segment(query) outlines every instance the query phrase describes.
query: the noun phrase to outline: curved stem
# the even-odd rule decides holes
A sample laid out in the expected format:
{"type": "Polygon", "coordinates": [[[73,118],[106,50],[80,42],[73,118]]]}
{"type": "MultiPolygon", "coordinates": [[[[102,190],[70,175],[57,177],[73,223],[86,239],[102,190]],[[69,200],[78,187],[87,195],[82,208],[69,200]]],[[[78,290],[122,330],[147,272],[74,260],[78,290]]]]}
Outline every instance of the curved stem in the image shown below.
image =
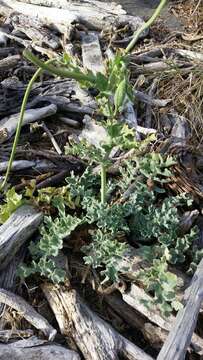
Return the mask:
{"type": "Polygon", "coordinates": [[[101,203],[104,204],[105,204],[106,200],[106,168],[104,164],[101,164],[101,203]]]}
{"type": "MultiPolygon", "coordinates": [[[[32,87],[37,78],[40,76],[43,71],[40,67],[34,74],[29,82],[25,92],[21,107],[20,116],[18,122],[14,140],[10,157],[7,169],[4,180],[0,186],[0,191],[3,190],[8,180],[12,166],[14,158],[15,158],[16,150],[18,143],[22,126],[23,121],[27,103],[32,87]]],[[[48,64],[54,61],[56,59],[49,59],[46,63],[48,64]]]]}
{"type": "Polygon", "coordinates": [[[96,79],[96,77],[92,74],[84,74],[80,71],[71,71],[65,68],[57,67],[54,66],[47,63],[48,62],[45,63],[35,56],[32,52],[27,49],[25,49],[23,53],[24,56],[30,61],[41,68],[42,69],[47,71],[58,76],[68,78],[74,79],[78,81],[86,81],[91,83],[95,83],[96,79]]]}
{"type": "Polygon", "coordinates": [[[132,50],[136,43],[141,33],[148,28],[149,28],[159,15],[163,8],[167,2],[167,0],[161,0],[159,5],[158,6],[155,10],[154,12],[147,22],[143,23],[143,25],[139,28],[138,29],[133,35],[133,39],[132,40],[127,47],[125,51],[125,54],[127,54],[132,50]]]}

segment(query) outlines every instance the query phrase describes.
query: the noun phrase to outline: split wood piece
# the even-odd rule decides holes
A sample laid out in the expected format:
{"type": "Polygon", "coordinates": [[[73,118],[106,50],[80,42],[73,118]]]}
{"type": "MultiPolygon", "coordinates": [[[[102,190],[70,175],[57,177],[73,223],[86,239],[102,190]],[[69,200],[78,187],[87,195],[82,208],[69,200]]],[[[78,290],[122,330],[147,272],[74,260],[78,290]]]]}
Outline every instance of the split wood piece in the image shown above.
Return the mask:
{"type": "MultiPolygon", "coordinates": [[[[109,12],[107,7],[99,2],[94,1],[95,6],[91,6],[91,2],[90,1],[87,7],[87,3],[81,2],[72,4],[72,2],[67,2],[67,7],[63,9],[55,7],[50,7],[35,5],[25,2],[22,3],[15,0],[7,0],[5,3],[1,0],[0,5],[2,2],[5,6],[5,8],[1,6],[0,10],[3,15],[7,15],[6,12],[7,12],[6,7],[11,8],[15,11],[27,16],[36,17],[40,20],[47,25],[54,25],[55,29],[57,27],[62,33],[66,33],[67,29],[67,26],[71,26],[72,23],[75,22],[84,24],[88,29],[93,30],[101,30],[105,27],[107,28],[113,24],[126,24],[130,22],[133,27],[134,32],[139,26],[143,25],[143,20],[139,17],[132,16],[126,15],[124,10],[115,11],[114,11],[112,6],[109,12]]],[[[143,36],[147,36],[147,31],[145,31],[143,36]]],[[[41,5],[45,5],[42,2],[41,5]]]]}
{"type": "MultiPolygon", "coordinates": [[[[15,292],[16,283],[17,271],[20,265],[23,261],[25,254],[25,249],[22,248],[22,246],[8,265],[7,267],[0,271],[0,288],[1,288],[15,292]]],[[[0,311],[1,313],[1,308],[0,311]]]]}
{"type": "Polygon", "coordinates": [[[84,33],[81,34],[82,44],[82,53],[83,67],[90,70],[95,74],[99,73],[97,72],[103,73],[105,72],[105,68],[103,62],[101,49],[99,41],[99,38],[97,34],[93,32],[89,32],[88,34],[84,33]]]}
{"type": "Polygon", "coordinates": [[[0,46],[6,47],[7,45],[7,37],[6,37],[4,29],[1,27],[0,28],[0,46]]]}
{"type": "MultiPolygon", "coordinates": [[[[57,113],[57,109],[56,105],[52,104],[49,105],[41,108],[39,108],[26,110],[25,113],[24,118],[23,125],[26,125],[36,121],[53,115],[57,113]]],[[[0,122],[0,143],[2,143],[6,141],[15,133],[19,119],[20,114],[18,113],[2,119],[0,122]]]]}
{"type": "MultiPolygon", "coordinates": [[[[146,108],[145,123],[146,128],[151,128],[152,118],[152,108],[151,104],[147,104],[146,108]]],[[[158,79],[154,79],[150,87],[148,94],[152,99],[153,97],[157,87],[158,79]]]]}
{"type": "MultiPolygon", "coordinates": [[[[130,290],[127,292],[121,292],[122,297],[125,302],[138,312],[144,316],[153,324],[157,325],[162,331],[156,331],[156,343],[159,339],[160,345],[166,337],[166,335],[169,331],[173,331],[173,324],[176,318],[172,315],[168,318],[163,318],[160,313],[157,307],[154,306],[153,308],[149,309],[143,304],[143,300],[149,303],[153,301],[152,297],[145,292],[145,291],[134,284],[132,284],[130,290]]],[[[199,355],[203,354],[203,340],[201,337],[194,333],[192,337],[192,349],[199,355]]],[[[154,341],[153,336],[147,330],[150,326],[145,327],[145,336],[150,342],[154,341]]],[[[159,359],[165,359],[164,357],[159,359]]]]}
{"type": "MultiPolygon", "coordinates": [[[[27,109],[34,108],[34,99],[36,104],[43,101],[43,95],[49,95],[55,97],[59,97],[63,95],[67,103],[69,103],[71,98],[80,100],[82,104],[89,105],[93,101],[90,102],[88,97],[83,95],[78,91],[78,87],[75,81],[68,79],[57,79],[53,78],[42,82],[35,83],[32,88],[30,95],[30,100],[26,107],[27,109]],[[38,99],[35,99],[40,95],[38,99]]],[[[4,79],[0,84],[0,94],[1,98],[0,109],[0,116],[7,116],[16,113],[20,111],[20,107],[27,85],[18,80],[15,76],[4,79]]],[[[52,102],[48,100],[44,101],[45,105],[52,102]]],[[[32,68],[35,72],[37,68],[32,68]]],[[[17,70],[21,71],[22,67],[17,70]]],[[[42,106],[40,103],[40,107],[42,106]]],[[[24,76],[24,69],[23,74],[24,76]]]]}
{"type": "Polygon", "coordinates": [[[203,54],[198,52],[182,49],[174,49],[174,52],[177,54],[190,60],[195,60],[193,61],[199,62],[197,61],[203,62],[203,54]]]}
{"type": "Polygon", "coordinates": [[[91,106],[85,105],[81,105],[80,102],[76,101],[70,101],[67,97],[58,95],[56,96],[49,96],[44,95],[42,96],[40,95],[35,98],[28,106],[34,106],[38,104],[39,103],[45,102],[46,103],[47,101],[51,103],[56,105],[59,111],[67,113],[68,113],[70,117],[70,113],[74,113],[77,114],[77,118],[85,114],[91,115],[93,114],[95,110],[95,106],[89,105],[91,106]]]}
{"type": "MultiPolygon", "coordinates": [[[[12,166],[11,171],[15,171],[26,170],[33,173],[46,172],[57,172],[64,169],[64,163],[57,161],[58,163],[46,160],[42,160],[38,159],[34,161],[28,160],[17,160],[13,162],[12,166]]],[[[3,161],[5,162],[0,163],[0,173],[1,173],[5,172],[8,166],[8,161],[3,161]]],[[[70,171],[70,166],[69,168],[69,173],[70,171]]],[[[25,156],[27,155],[26,153],[25,156]]]]}
{"type": "Polygon", "coordinates": [[[55,360],[80,360],[80,356],[75,352],[59,345],[55,344],[47,345],[46,342],[43,346],[44,341],[39,340],[35,342],[32,338],[28,340],[21,340],[13,343],[7,344],[0,344],[0,360],[6,360],[10,359],[15,360],[55,360]]]}
{"type": "Polygon", "coordinates": [[[90,6],[86,7],[84,3],[79,3],[79,6],[75,6],[71,7],[71,2],[67,3],[69,5],[68,8],[62,9],[55,7],[49,7],[29,4],[27,3],[23,3],[13,0],[7,0],[5,5],[22,14],[27,16],[36,17],[46,24],[53,24],[59,28],[63,33],[68,25],[69,26],[74,22],[81,22],[93,29],[97,28],[102,29],[104,25],[106,25],[109,20],[113,21],[117,15],[112,12],[107,12],[106,9],[102,9],[102,6],[93,8],[90,6]]]}
{"type": "Polygon", "coordinates": [[[36,210],[31,206],[27,205],[23,205],[14,212],[10,217],[0,228],[0,268],[1,270],[7,266],[14,257],[19,249],[25,242],[36,230],[40,224],[43,218],[43,214],[36,210]]]}
{"type": "Polygon", "coordinates": [[[124,108],[123,115],[123,121],[127,123],[129,127],[135,129],[135,136],[137,140],[141,140],[141,138],[139,132],[137,130],[138,125],[137,120],[137,112],[134,108],[133,103],[130,101],[128,101],[124,108]]]}
{"type": "Polygon", "coordinates": [[[57,119],[68,125],[71,127],[77,128],[81,125],[80,124],[77,120],[74,120],[65,116],[60,116],[56,117],[59,118],[57,119]]]}
{"type": "Polygon", "coordinates": [[[183,116],[178,115],[180,114],[174,113],[172,113],[170,114],[174,122],[174,124],[171,132],[171,136],[174,141],[175,141],[176,145],[181,144],[181,145],[185,146],[187,141],[191,135],[191,131],[188,123],[189,123],[188,119],[183,116]]]}
{"type": "Polygon", "coordinates": [[[195,67],[191,65],[192,66],[185,66],[189,64],[182,63],[184,62],[177,61],[172,64],[171,65],[166,62],[162,61],[152,63],[143,65],[139,66],[141,65],[132,64],[131,71],[132,69],[133,74],[149,74],[153,73],[153,74],[157,72],[157,73],[161,72],[170,71],[170,73],[177,72],[177,68],[182,73],[190,73],[193,69],[194,71],[195,67]]]}
{"type": "Polygon", "coordinates": [[[0,60],[0,72],[4,72],[5,71],[10,70],[16,67],[17,65],[21,60],[21,56],[19,55],[12,55],[0,60]]]}
{"type": "MultiPolygon", "coordinates": [[[[141,289],[135,285],[133,285],[135,294],[130,298],[130,293],[125,293],[126,297],[124,300],[124,295],[123,288],[118,286],[115,283],[114,289],[108,289],[111,291],[101,291],[95,283],[95,279],[88,273],[87,280],[94,291],[95,290],[100,295],[104,297],[105,302],[126,322],[133,328],[135,328],[141,332],[146,340],[150,343],[151,346],[157,349],[160,349],[167,337],[169,330],[171,329],[174,318],[170,318],[170,324],[168,324],[168,320],[161,317],[160,313],[156,308],[150,310],[143,305],[142,300],[149,302],[153,299],[141,289]],[[120,295],[116,290],[117,288],[120,292],[120,295]]],[[[201,338],[194,333],[192,344],[192,352],[195,348],[196,353],[200,353],[202,349],[203,343],[201,338]]],[[[71,256],[70,261],[70,267],[74,269],[81,270],[80,276],[84,276],[84,267],[78,259],[71,256]]]]}
{"type": "Polygon", "coordinates": [[[185,304],[184,308],[179,311],[175,321],[174,321],[169,335],[157,359],[158,360],[184,360],[186,352],[191,342],[191,340],[197,321],[198,316],[201,306],[203,299],[203,261],[202,259],[194,275],[190,286],[186,293],[185,304]]]}
{"type": "Polygon", "coordinates": [[[7,1],[1,0],[0,3],[0,10],[2,15],[7,16],[13,16],[13,12],[22,14],[26,16],[38,18],[39,20],[48,25],[55,24],[61,32],[65,32],[67,26],[70,26],[75,20],[76,22],[79,20],[77,14],[70,13],[68,10],[63,10],[55,8],[50,8],[42,6],[32,5],[26,3],[22,3],[15,0],[5,0],[7,1]]]}
{"type": "Polygon", "coordinates": [[[160,349],[167,337],[168,332],[161,328],[150,322],[150,319],[147,318],[142,314],[138,311],[136,311],[133,307],[129,305],[120,297],[118,293],[111,293],[113,294],[104,295],[105,302],[123,319],[123,321],[130,325],[130,327],[140,331],[153,348],[160,349]]]}
{"type": "Polygon", "coordinates": [[[34,42],[41,46],[45,45],[54,50],[58,49],[60,46],[60,39],[51,30],[44,26],[43,25],[37,18],[25,16],[26,15],[19,14],[21,15],[14,15],[11,20],[11,22],[15,30],[17,30],[24,34],[34,42]]]}
{"type": "Polygon", "coordinates": [[[62,334],[72,337],[78,347],[86,360],[106,360],[119,360],[119,355],[131,360],[151,360],[153,359],[138,347],[123,337],[108,324],[89,309],[81,300],[75,290],[70,289],[61,286],[57,286],[50,284],[43,284],[42,289],[56,317],[62,334]]]}
{"type": "MultiPolygon", "coordinates": [[[[22,160],[15,160],[12,164],[12,171],[16,171],[23,170],[31,168],[35,166],[35,162],[34,161],[22,160]]],[[[5,172],[7,169],[8,165],[8,161],[5,161],[0,163],[0,173],[5,172]]]]}
{"type": "Polygon", "coordinates": [[[133,328],[140,331],[153,348],[160,349],[167,337],[168,332],[162,328],[156,325],[150,321],[151,319],[146,317],[145,315],[135,309],[124,301],[117,292],[113,292],[115,293],[104,295],[105,301],[123,320],[133,328]]]}
{"type": "Polygon", "coordinates": [[[33,336],[33,330],[30,329],[24,330],[10,329],[12,330],[0,330],[0,342],[6,343],[10,340],[26,338],[33,336]]]}
{"type": "MultiPolygon", "coordinates": [[[[17,252],[15,256],[7,266],[7,267],[0,271],[0,288],[1,288],[15,292],[16,288],[17,269],[18,269],[20,265],[23,261],[25,255],[25,251],[26,250],[21,247],[19,251],[17,252]]],[[[0,303],[0,328],[4,328],[2,325],[4,321],[4,316],[3,318],[2,313],[4,309],[4,305],[0,303]]]]}
{"type": "Polygon", "coordinates": [[[2,303],[14,309],[20,314],[33,326],[40,331],[42,331],[44,334],[48,339],[48,340],[53,341],[56,335],[57,331],[50,325],[46,319],[39,314],[38,314],[36,310],[22,298],[19,296],[9,291],[4,289],[0,289],[0,303],[2,303]]]}
{"type": "Polygon", "coordinates": [[[26,3],[36,5],[40,5],[50,7],[55,7],[61,9],[68,9],[66,10],[72,9],[76,11],[78,11],[81,7],[82,6],[88,9],[93,9],[95,8],[104,12],[104,11],[112,13],[117,15],[121,15],[127,13],[122,8],[122,6],[114,2],[104,3],[99,2],[101,1],[93,0],[71,1],[71,4],[66,1],[68,0],[17,0],[24,3],[26,3]]]}
{"type": "MultiPolygon", "coordinates": [[[[124,293],[122,288],[117,290],[120,290],[123,300],[131,306],[137,311],[141,314],[147,318],[153,323],[165,330],[170,331],[175,317],[171,316],[167,320],[162,317],[158,308],[154,307],[151,312],[143,303],[143,299],[147,302],[152,302],[152,297],[146,293],[143,289],[139,287],[135,284],[132,284],[130,290],[124,293]]],[[[129,248],[119,265],[121,269],[126,267],[128,270],[128,272],[124,274],[131,280],[137,280],[137,276],[138,272],[144,268],[150,265],[140,257],[137,253],[136,249],[129,246],[129,248]]],[[[184,295],[182,290],[189,286],[190,282],[190,278],[180,271],[170,267],[170,271],[177,275],[178,279],[178,299],[182,300],[184,295]]],[[[196,352],[203,351],[203,339],[198,336],[199,335],[194,334],[192,340],[196,352]]]]}
{"type": "Polygon", "coordinates": [[[187,211],[184,213],[180,220],[179,229],[181,235],[184,234],[185,234],[190,230],[194,223],[197,219],[199,215],[199,212],[196,208],[195,210],[187,211]]]}
{"type": "Polygon", "coordinates": [[[144,93],[137,90],[134,90],[134,94],[136,98],[137,99],[142,102],[152,106],[160,107],[164,107],[168,105],[172,100],[173,99],[157,99],[152,97],[147,94],[144,93]]]}

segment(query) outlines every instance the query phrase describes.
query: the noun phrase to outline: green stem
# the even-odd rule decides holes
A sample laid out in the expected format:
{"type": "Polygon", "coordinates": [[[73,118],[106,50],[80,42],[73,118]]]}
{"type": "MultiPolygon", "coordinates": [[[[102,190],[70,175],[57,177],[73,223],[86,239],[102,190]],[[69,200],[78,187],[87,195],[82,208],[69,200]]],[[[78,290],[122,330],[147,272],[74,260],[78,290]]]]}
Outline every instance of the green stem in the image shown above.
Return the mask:
{"type": "MultiPolygon", "coordinates": [[[[34,74],[29,82],[25,92],[21,107],[20,116],[18,122],[14,140],[10,157],[7,169],[4,180],[0,186],[0,190],[1,192],[4,188],[8,180],[12,166],[14,158],[15,158],[16,150],[18,143],[21,131],[23,121],[27,103],[33,84],[43,71],[42,69],[38,69],[34,74]]],[[[45,63],[50,63],[54,61],[54,59],[50,59],[45,63]]]]}
{"type": "Polygon", "coordinates": [[[147,22],[143,23],[143,25],[139,28],[138,29],[133,35],[133,39],[132,40],[127,47],[125,51],[125,54],[127,54],[132,50],[136,43],[141,33],[145,30],[150,27],[159,15],[161,12],[163,8],[167,2],[167,0],[161,0],[159,5],[158,6],[155,10],[154,12],[147,22]]]}
{"type": "Polygon", "coordinates": [[[104,204],[105,204],[106,200],[106,168],[104,164],[101,164],[101,203],[104,204]]]}
{"type": "Polygon", "coordinates": [[[95,83],[96,79],[96,77],[92,74],[84,74],[80,71],[71,71],[65,68],[60,67],[56,67],[43,62],[30,51],[26,48],[23,53],[24,56],[30,61],[42,69],[47,71],[58,76],[68,78],[74,79],[78,81],[86,81],[91,83],[95,83]]]}

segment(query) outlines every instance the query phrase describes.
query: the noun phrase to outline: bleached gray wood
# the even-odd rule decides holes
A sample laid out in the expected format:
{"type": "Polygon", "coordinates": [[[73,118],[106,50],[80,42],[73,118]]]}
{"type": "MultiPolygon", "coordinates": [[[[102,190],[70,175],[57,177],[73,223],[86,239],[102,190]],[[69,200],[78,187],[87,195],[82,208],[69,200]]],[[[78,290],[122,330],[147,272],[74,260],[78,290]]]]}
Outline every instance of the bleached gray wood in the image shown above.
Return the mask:
{"type": "MultiPolygon", "coordinates": [[[[35,162],[34,161],[24,160],[15,160],[12,165],[12,171],[24,170],[30,168],[34,167],[35,166],[35,162]]],[[[8,161],[5,161],[0,163],[0,173],[5,172],[7,168],[8,164],[8,161]]]]}
{"type": "Polygon", "coordinates": [[[195,210],[187,211],[182,215],[182,216],[180,220],[179,229],[180,233],[182,234],[186,234],[191,228],[194,224],[194,223],[197,219],[199,215],[199,211],[197,209],[193,209],[195,210]]]}
{"type": "Polygon", "coordinates": [[[50,7],[35,5],[28,3],[24,3],[13,0],[7,0],[4,4],[14,10],[24,15],[33,17],[32,16],[36,17],[46,24],[53,24],[58,27],[64,32],[67,26],[70,26],[74,21],[83,23],[90,27],[102,29],[104,25],[110,21],[114,21],[116,15],[112,12],[107,12],[105,8],[103,11],[102,7],[96,7],[92,8],[91,6],[86,7],[80,3],[80,6],[75,7],[74,5],[71,9],[71,2],[68,1],[69,7],[64,9],[60,9],[56,7],[50,7]]]}
{"type": "MultiPolygon", "coordinates": [[[[142,299],[148,302],[152,302],[152,297],[145,292],[144,289],[133,283],[127,291],[123,291],[123,288],[119,289],[121,293],[123,300],[134,309],[141,314],[147,318],[151,322],[167,332],[172,331],[175,318],[172,314],[169,318],[163,318],[158,308],[154,306],[153,308],[149,309],[143,304],[142,299]]],[[[119,265],[123,268],[128,268],[128,272],[124,274],[132,281],[137,279],[138,272],[142,269],[149,266],[137,253],[136,249],[129,247],[129,248],[119,265]]],[[[174,269],[170,268],[171,271],[175,273],[178,277],[180,283],[178,287],[178,296],[181,301],[184,295],[183,290],[183,285],[185,286],[189,285],[189,278],[184,274],[179,271],[178,272],[174,269]]],[[[203,351],[203,340],[201,337],[194,333],[192,337],[192,343],[194,346],[196,352],[203,351]]]]}
{"type": "MultiPolygon", "coordinates": [[[[54,5],[54,1],[52,2],[53,6],[49,7],[45,6],[43,2],[39,3],[42,5],[34,5],[30,3],[33,1],[20,2],[13,0],[8,0],[2,3],[6,6],[0,6],[1,13],[6,16],[6,9],[10,8],[17,12],[27,16],[36,17],[41,20],[44,24],[51,25],[58,28],[62,33],[66,32],[68,27],[74,22],[82,23],[91,30],[102,30],[103,28],[113,24],[117,25],[120,24],[125,24],[130,22],[133,28],[133,32],[139,26],[143,24],[143,20],[139,17],[129,16],[131,15],[125,15],[125,11],[119,8],[114,5],[109,7],[98,1],[79,2],[72,3],[72,1],[67,1],[66,7],[62,9],[54,5]]],[[[147,32],[146,30],[143,35],[146,36],[147,32]]]]}
{"type": "Polygon", "coordinates": [[[122,336],[108,324],[89,309],[81,300],[75,290],[72,290],[67,287],[57,286],[50,284],[43,284],[42,289],[55,315],[62,334],[71,336],[84,356],[85,360],[119,360],[119,355],[130,360],[152,360],[152,358],[143,351],[140,348],[133,344],[122,336]]]}
{"type": "Polygon", "coordinates": [[[15,30],[19,31],[24,34],[34,42],[39,45],[43,46],[44,45],[54,50],[58,49],[60,46],[60,41],[59,37],[55,35],[53,31],[44,26],[43,25],[37,18],[31,17],[26,16],[22,14],[18,14],[20,15],[15,15],[11,18],[11,22],[15,30]]]}
{"type": "MultiPolygon", "coordinates": [[[[25,253],[25,249],[22,248],[17,252],[15,256],[8,265],[7,267],[0,271],[0,288],[1,288],[15,292],[15,285],[17,274],[17,270],[20,265],[23,261],[25,253]]],[[[1,305],[0,307],[0,313],[1,311],[1,305]]]]}
{"type": "Polygon", "coordinates": [[[32,206],[24,205],[17,209],[4,224],[0,226],[0,268],[1,270],[6,267],[9,263],[14,257],[17,252],[20,248],[25,242],[36,230],[40,224],[43,218],[43,214],[36,210],[32,206]]]}
{"type": "Polygon", "coordinates": [[[19,296],[9,291],[4,289],[0,289],[0,303],[4,304],[14,309],[20,314],[33,326],[37,329],[43,332],[46,337],[51,341],[54,339],[57,332],[48,322],[45,318],[44,318],[29,304],[22,298],[19,296]]]}
{"type": "Polygon", "coordinates": [[[174,49],[174,52],[179,55],[190,60],[203,62],[203,55],[202,53],[189,50],[181,49],[174,49]]]}
{"type": "Polygon", "coordinates": [[[184,360],[188,348],[191,342],[192,337],[197,321],[198,316],[201,306],[203,299],[203,261],[202,259],[194,275],[190,286],[186,294],[185,305],[183,309],[179,311],[177,316],[172,326],[170,333],[159,354],[157,360],[184,360]]]}
{"type": "Polygon", "coordinates": [[[134,284],[132,284],[129,291],[125,292],[121,294],[124,301],[140,313],[149,319],[154,323],[160,327],[166,330],[170,330],[172,325],[173,319],[174,319],[172,316],[166,319],[165,319],[161,316],[159,311],[157,307],[154,307],[150,308],[150,309],[143,304],[143,300],[147,302],[148,302],[152,301],[152,297],[146,293],[143,289],[134,284]]]}
{"type": "Polygon", "coordinates": [[[56,344],[50,345],[44,344],[46,345],[34,345],[28,340],[22,340],[9,344],[0,344],[0,359],[3,360],[61,360],[80,360],[80,356],[76,352],[56,344]]]}
{"type": "Polygon", "coordinates": [[[21,56],[19,55],[13,55],[11,56],[5,57],[5,58],[0,60],[0,71],[1,73],[5,71],[10,70],[16,66],[20,61],[21,60],[21,56]]]}
{"type": "MultiPolygon", "coordinates": [[[[55,114],[57,110],[57,109],[56,105],[52,104],[50,104],[50,105],[39,108],[26,110],[25,112],[23,124],[24,125],[34,122],[43,118],[45,118],[55,114]]],[[[18,113],[5,118],[0,121],[0,143],[2,143],[6,141],[15,133],[19,119],[20,114],[18,113]]]]}
{"type": "Polygon", "coordinates": [[[99,41],[99,38],[97,34],[93,32],[89,32],[88,34],[84,33],[82,35],[82,55],[83,67],[90,70],[95,74],[98,72],[104,73],[105,72],[105,68],[103,62],[101,49],[99,41]]]}
{"type": "Polygon", "coordinates": [[[134,90],[134,94],[137,99],[142,102],[148,104],[152,106],[163,107],[167,106],[172,100],[173,99],[157,99],[152,97],[147,94],[144,93],[137,90],[134,90]]]}
{"type": "Polygon", "coordinates": [[[82,8],[83,9],[93,9],[95,8],[103,12],[106,11],[114,14],[121,15],[126,13],[124,9],[122,9],[122,6],[114,2],[102,2],[95,0],[89,0],[73,1],[71,0],[71,4],[69,1],[65,0],[18,0],[21,2],[30,4],[39,5],[50,7],[55,7],[61,9],[71,9],[75,11],[77,11],[82,8]]]}

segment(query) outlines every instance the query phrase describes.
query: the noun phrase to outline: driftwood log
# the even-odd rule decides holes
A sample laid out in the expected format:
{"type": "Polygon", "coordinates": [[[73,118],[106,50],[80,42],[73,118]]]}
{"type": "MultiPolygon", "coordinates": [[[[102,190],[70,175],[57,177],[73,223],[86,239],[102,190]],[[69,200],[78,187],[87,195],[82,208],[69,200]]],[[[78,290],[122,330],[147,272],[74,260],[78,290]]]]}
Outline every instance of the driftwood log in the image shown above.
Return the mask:
{"type": "Polygon", "coordinates": [[[0,228],[0,268],[1,270],[7,266],[14,257],[19,249],[25,242],[36,230],[40,224],[43,218],[43,215],[39,211],[35,210],[32,206],[24,205],[15,211],[10,217],[0,228]]]}
{"type": "MultiPolygon", "coordinates": [[[[41,108],[33,109],[26,110],[24,116],[23,125],[26,125],[33,122],[37,121],[55,114],[57,110],[57,109],[56,105],[52,104],[41,108]]],[[[2,143],[6,141],[15,133],[19,119],[20,114],[14,114],[7,118],[2,119],[0,122],[0,143],[2,143]]]]}
{"type": "MultiPolygon", "coordinates": [[[[2,288],[8,290],[15,291],[15,285],[17,274],[17,270],[23,261],[25,253],[25,249],[24,249],[21,247],[14,257],[6,267],[1,271],[0,272],[0,288],[2,288]]],[[[1,305],[0,307],[0,313],[1,311],[1,305]]]]}
{"type": "Polygon", "coordinates": [[[138,347],[123,337],[108,324],[89,309],[81,300],[75,290],[72,290],[66,287],[51,285],[53,284],[43,284],[42,289],[55,315],[59,325],[61,333],[67,336],[71,336],[86,360],[118,360],[120,355],[127,359],[134,360],[151,360],[153,359],[138,347]]]}
{"type": "Polygon", "coordinates": [[[7,70],[11,70],[11,69],[16,67],[16,65],[20,62],[21,58],[21,56],[19,55],[12,55],[14,56],[9,56],[5,58],[0,60],[0,73],[1,73],[7,70]]]}
{"type": "Polygon", "coordinates": [[[56,344],[46,344],[46,342],[36,338],[32,337],[31,339],[27,340],[21,340],[13,343],[7,344],[0,344],[0,360],[6,360],[10,359],[15,360],[80,360],[80,356],[75,352],[64,347],[60,346],[56,344]]]}
{"type": "MultiPolygon", "coordinates": [[[[182,310],[180,310],[173,324],[172,328],[168,337],[157,359],[158,360],[184,360],[186,352],[191,342],[192,337],[197,321],[198,316],[201,306],[203,299],[203,260],[201,260],[197,270],[194,275],[190,286],[187,290],[185,300],[186,304],[182,310]]],[[[203,354],[203,348],[202,350],[202,356],[203,354]]]]}
{"type": "Polygon", "coordinates": [[[108,26],[117,21],[121,23],[130,21],[133,23],[134,31],[143,24],[142,18],[125,15],[125,11],[119,5],[103,4],[98,1],[72,2],[65,2],[61,3],[52,1],[47,5],[52,5],[51,7],[46,5],[43,1],[38,2],[32,1],[26,1],[21,2],[13,0],[8,0],[5,2],[1,0],[0,5],[1,14],[8,15],[8,8],[11,15],[12,13],[11,9],[16,12],[20,13],[24,15],[37,18],[44,23],[56,27],[60,30],[65,33],[67,29],[73,22],[82,23],[90,29],[102,29],[106,26],[108,26]]]}

